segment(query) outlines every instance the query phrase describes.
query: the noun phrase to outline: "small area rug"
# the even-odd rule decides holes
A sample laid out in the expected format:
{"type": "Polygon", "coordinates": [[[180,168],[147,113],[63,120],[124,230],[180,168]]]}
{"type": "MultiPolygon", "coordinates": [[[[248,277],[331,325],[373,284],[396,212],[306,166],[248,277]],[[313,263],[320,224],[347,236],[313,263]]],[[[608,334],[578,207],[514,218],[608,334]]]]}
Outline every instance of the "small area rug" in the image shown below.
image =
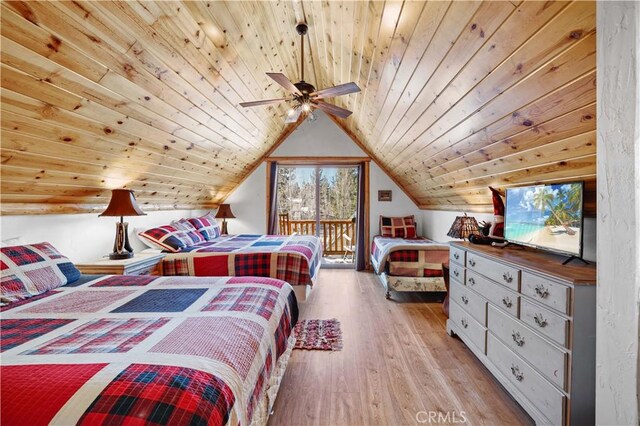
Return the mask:
{"type": "Polygon", "coordinates": [[[294,349],[319,350],[330,350],[334,351],[342,349],[342,332],[340,326],[340,322],[335,319],[323,320],[316,319],[306,320],[300,320],[295,327],[294,331],[296,338],[294,349]]]}

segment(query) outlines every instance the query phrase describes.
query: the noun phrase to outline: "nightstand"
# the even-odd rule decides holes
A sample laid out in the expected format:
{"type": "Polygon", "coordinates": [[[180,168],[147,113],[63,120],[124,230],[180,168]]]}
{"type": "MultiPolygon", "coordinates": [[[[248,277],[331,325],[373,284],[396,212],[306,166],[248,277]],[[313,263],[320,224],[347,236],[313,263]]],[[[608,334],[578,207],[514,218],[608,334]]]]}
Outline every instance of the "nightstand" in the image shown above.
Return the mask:
{"type": "Polygon", "coordinates": [[[107,258],[98,260],[94,262],[75,264],[76,267],[84,274],[134,275],[161,275],[162,269],[162,260],[166,255],[163,253],[136,253],[133,258],[120,260],[111,260],[107,258]]]}

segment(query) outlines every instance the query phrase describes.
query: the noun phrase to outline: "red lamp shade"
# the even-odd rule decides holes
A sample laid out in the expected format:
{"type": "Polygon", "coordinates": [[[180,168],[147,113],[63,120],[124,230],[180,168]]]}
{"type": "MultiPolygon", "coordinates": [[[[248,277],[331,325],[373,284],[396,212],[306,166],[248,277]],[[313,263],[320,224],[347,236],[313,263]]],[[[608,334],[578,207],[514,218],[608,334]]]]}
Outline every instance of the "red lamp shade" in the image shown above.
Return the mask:
{"type": "Polygon", "coordinates": [[[120,216],[120,221],[116,223],[116,236],[114,244],[113,251],[109,256],[110,259],[115,260],[127,259],[133,257],[133,250],[130,245],[128,237],[128,223],[123,221],[123,216],[137,216],[146,215],[139,207],[136,202],[135,197],[132,190],[124,189],[113,189],[110,202],[106,209],[100,216],[120,216]]]}
{"type": "Polygon", "coordinates": [[[219,207],[217,212],[215,216],[217,218],[222,218],[223,220],[221,230],[221,234],[226,235],[228,234],[226,219],[235,218],[235,217],[231,209],[229,204],[221,204],[219,207]]]}
{"type": "Polygon", "coordinates": [[[228,218],[236,218],[231,210],[231,209],[229,204],[221,204],[219,207],[217,212],[215,216],[217,218],[227,219],[228,218]]]}
{"type": "Polygon", "coordinates": [[[113,189],[110,202],[105,211],[98,216],[135,216],[146,215],[139,207],[136,202],[135,197],[132,190],[124,189],[113,189]]]}

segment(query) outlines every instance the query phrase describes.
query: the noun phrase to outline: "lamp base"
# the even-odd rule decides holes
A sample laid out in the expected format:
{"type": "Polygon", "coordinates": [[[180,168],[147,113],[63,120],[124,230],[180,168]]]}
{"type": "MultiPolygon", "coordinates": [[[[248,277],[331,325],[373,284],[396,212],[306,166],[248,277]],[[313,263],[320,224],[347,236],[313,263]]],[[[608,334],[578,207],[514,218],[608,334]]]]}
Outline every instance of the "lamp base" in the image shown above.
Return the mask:
{"type": "Polygon", "coordinates": [[[113,253],[109,254],[109,259],[112,260],[120,260],[132,258],[135,255],[131,252],[125,252],[123,253],[113,253]]]}
{"type": "Polygon", "coordinates": [[[117,260],[128,259],[133,257],[133,250],[130,245],[128,237],[128,223],[123,221],[122,216],[120,222],[116,222],[116,237],[114,242],[113,251],[109,256],[109,260],[117,260]]]}
{"type": "Polygon", "coordinates": [[[224,235],[228,235],[227,223],[225,219],[223,219],[223,221],[221,229],[221,234],[224,235]]]}

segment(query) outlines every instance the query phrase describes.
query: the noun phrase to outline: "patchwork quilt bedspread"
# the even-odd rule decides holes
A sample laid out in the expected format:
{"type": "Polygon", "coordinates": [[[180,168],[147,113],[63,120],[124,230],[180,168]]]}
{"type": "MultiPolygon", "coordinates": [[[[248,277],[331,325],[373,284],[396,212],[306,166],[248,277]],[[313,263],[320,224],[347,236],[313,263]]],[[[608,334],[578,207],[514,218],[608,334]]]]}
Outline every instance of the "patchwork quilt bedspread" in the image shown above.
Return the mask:
{"type": "Polygon", "coordinates": [[[297,318],[297,307],[293,288],[283,281],[269,278],[243,277],[204,278],[190,277],[104,276],[87,281],[71,284],[1,308],[1,421],[3,425],[73,424],[110,424],[243,425],[266,423],[269,397],[273,400],[293,342],[291,334],[297,318]]]}
{"type": "Polygon", "coordinates": [[[371,260],[377,274],[384,272],[391,276],[412,277],[443,277],[443,266],[449,263],[449,245],[434,242],[427,239],[409,239],[375,236],[372,243],[371,260]]]}
{"type": "Polygon", "coordinates": [[[163,275],[216,276],[254,276],[269,277],[283,280],[293,285],[312,285],[317,277],[322,257],[322,243],[318,237],[301,235],[284,236],[239,234],[219,237],[187,248],[181,252],[168,254],[163,261],[163,275]]]}

